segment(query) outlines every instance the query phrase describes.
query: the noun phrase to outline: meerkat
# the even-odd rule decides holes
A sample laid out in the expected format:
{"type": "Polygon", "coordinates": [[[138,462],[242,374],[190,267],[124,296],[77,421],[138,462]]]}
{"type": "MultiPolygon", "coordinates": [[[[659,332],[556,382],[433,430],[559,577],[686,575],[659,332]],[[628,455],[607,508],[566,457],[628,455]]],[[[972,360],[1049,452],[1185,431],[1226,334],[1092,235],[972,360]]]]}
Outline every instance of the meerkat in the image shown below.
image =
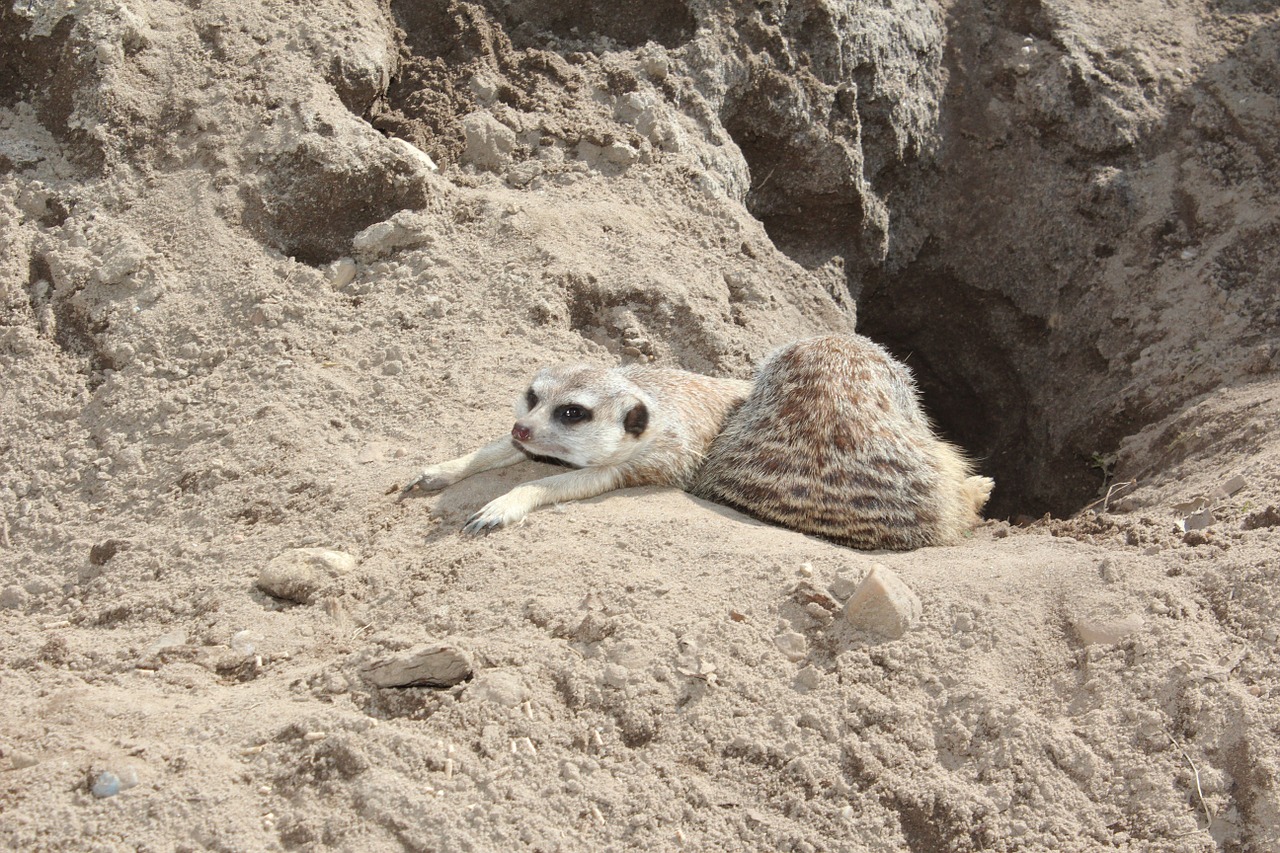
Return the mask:
{"type": "Polygon", "coordinates": [[[937,436],[925,415],[911,373],[880,346],[859,335],[818,337],[786,345],[761,362],[751,393],[712,444],[691,489],[694,495],[730,506],[755,517],[856,548],[903,550],[954,543],[977,522],[994,484],[990,478],[974,475],[971,463],[955,447],[937,436]]]}
{"type": "Polygon", "coordinates": [[[467,520],[463,531],[474,534],[521,522],[533,509],[550,504],[593,497],[615,489],[647,485],[668,485],[688,490],[710,444],[722,430],[726,418],[751,392],[750,381],[714,378],[679,370],[636,365],[608,369],[580,364],[549,367],[540,371],[515,402],[516,421],[509,434],[463,457],[426,467],[401,493],[401,498],[415,490],[436,491],[478,473],[515,464],[528,458],[562,464],[577,469],[523,484],[484,506],[467,520]]]}

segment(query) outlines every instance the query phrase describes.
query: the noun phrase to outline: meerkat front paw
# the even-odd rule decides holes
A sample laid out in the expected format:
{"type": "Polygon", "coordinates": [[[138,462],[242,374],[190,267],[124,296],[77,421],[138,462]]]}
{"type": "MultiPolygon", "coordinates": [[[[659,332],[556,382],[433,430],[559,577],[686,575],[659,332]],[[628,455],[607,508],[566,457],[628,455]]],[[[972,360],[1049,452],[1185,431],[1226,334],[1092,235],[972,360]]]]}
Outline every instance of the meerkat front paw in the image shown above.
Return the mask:
{"type": "Polygon", "coordinates": [[[509,493],[491,501],[469,518],[463,528],[465,534],[477,535],[522,522],[528,514],[529,508],[525,502],[509,493]]]}
{"type": "Polygon", "coordinates": [[[456,482],[457,478],[451,475],[443,465],[433,465],[426,468],[401,491],[401,498],[414,491],[429,492],[439,491],[456,482]]]}

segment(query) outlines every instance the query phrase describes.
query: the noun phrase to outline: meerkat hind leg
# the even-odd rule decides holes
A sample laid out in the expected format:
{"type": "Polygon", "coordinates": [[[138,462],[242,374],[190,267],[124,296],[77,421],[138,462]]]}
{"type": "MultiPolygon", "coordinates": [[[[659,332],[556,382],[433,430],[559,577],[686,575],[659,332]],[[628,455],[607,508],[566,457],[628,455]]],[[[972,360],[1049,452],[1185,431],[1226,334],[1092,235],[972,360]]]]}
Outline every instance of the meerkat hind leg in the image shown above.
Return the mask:
{"type": "Polygon", "coordinates": [[[622,482],[622,474],[614,467],[592,467],[555,475],[520,485],[504,495],[491,501],[469,518],[463,529],[465,533],[479,534],[522,521],[530,511],[545,505],[592,497],[618,488],[622,482]]]}
{"type": "Polygon", "coordinates": [[[401,498],[415,490],[427,492],[437,491],[476,474],[486,471],[513,465],[528,458],[512,442],[511,438],[504,436],[477,450],[458,458],[426,467],[417,478],[407,485],[401,492],[401,498]]]}

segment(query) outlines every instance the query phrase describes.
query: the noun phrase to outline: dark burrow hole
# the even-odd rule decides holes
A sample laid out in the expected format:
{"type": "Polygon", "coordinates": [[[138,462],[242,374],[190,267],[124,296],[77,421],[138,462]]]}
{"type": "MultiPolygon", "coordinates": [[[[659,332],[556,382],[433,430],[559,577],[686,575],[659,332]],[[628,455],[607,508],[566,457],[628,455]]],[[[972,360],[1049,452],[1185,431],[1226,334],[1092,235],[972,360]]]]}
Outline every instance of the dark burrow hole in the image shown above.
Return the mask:
{"type": "MultiPolygon", "coordinates": [[[[1107,445],[1105,437],[1078,430],[1063,439],[1053,421],[1063,413],[1052,408],[1069,404],[1051,400],[1044,380],[1051,335],[1042,320],[1026,315],[1001,295],[970,286],[923,261],[898,274],[866,278],[852,271],[860,332],[883,345],[912,368],[929,414],[944,435],[967,452],[982,473],[995,478],[996,487],[984,513],[991,518],[1070,516],[1096,497],[1103,471],[1090,465],[1090,455],[1107,445]]],[[[725,122],[752,170],[753,189],[746,202],[780,251],[811,270],[840,258],[865,258],[875,250],[862,231],[863,214],[855,188],[844,186],[822,194],[792,176],[813,174],[821,167],[821,152],[790,149],[784,142],[762,136],[751,120],[739,121],[735,113],[725,122]]],[[[1082,363],[1068,366],[1087,384],[1092,366],[1082,363]]]]}
{"type": "Polygon", "coordinates": [[[1090,365],[1048,363],[1051,333],[1042,320],[1023,313],[1005,297],[969,286],[944,273],[910,270],[867,283],[858,297],[858,331],[881,344],[912,369],[928,413],[943,435],[966,451],[980,472],[994,478],[996,486],[984,513],[989,518],[1021,519],[1071,516],[1097,497],[1104,471],[1090,460],[1092,454],[1117,438],[1083,426],[1085,419],[1072,409],[1080,398],[1055,399],[1048,378],[1049,371],[1080,376],[1079,385],[1087,389],[1090,365]],[[1081,424],[1064,435],[1057,421],[1081,424]]]}

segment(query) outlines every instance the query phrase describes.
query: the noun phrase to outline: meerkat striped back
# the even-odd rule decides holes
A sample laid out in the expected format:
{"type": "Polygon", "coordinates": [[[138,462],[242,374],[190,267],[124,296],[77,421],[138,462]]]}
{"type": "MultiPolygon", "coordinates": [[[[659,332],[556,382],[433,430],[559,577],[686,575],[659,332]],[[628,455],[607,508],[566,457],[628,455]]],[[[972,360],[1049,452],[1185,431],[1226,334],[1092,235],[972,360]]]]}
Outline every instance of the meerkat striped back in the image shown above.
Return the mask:
{"type": "Polygon", "coordinates": [[[970,477],[970,467],[955,448],[937,438],[923,412],[909,371],[878,345],[858,335],[822,337],[795,342],[776,351],[761,364],[750,396],[732,416],[711,446],[692,490],[695,495],[734,507],[761,519],[858,548],[902,550],[952,541],[979,518],[967,480],[983,480],[989,493],[990,480],[970,477]]]}

